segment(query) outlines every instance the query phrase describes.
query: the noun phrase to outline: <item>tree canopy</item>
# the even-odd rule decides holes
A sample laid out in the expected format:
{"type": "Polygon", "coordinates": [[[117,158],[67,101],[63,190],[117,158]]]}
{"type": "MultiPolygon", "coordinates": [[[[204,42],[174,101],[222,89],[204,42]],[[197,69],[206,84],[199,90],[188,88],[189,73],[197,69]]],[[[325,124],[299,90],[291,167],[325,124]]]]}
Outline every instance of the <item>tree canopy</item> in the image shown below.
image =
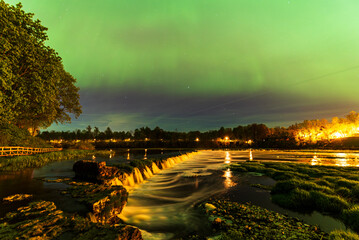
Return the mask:
{"type": "Polygon", "coordinates": [[[24,12],[20,3],[15,6],[6,3],[2,0],[0,0],[0,122],[9,122],[21,127],[28,128],[47,127],[54,122],[58,123],[71,122],[70,113],[77,117],[81,114],[81,107],[79,101],[79,88],[74,85],[76,81],[73,76],[64,70],[61,58],[55,50],[45,44],[48,39],[46,27],[42,26],[40,20],[33,20],[34,14],[24,12]]]}

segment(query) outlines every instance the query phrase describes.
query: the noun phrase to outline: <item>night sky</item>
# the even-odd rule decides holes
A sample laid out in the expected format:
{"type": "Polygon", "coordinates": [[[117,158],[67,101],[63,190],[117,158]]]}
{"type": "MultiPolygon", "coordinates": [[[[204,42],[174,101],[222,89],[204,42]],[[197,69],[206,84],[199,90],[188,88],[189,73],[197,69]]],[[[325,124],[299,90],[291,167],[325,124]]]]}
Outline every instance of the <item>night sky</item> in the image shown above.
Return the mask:
{"type": "MultiPolygon", "coordinates": [[[[217,129],[222,126],[231,127],[253,123],[264,123],[270,126],[287,126],[305,119],[328,118],[335,116],[343,116],[352,110],[359,111],[359,0],[200,0],[105,0],[99,1],[77,0],[27,0],[22,2],[26,11],[34,13],[49,30],[48,34],[50,39],[47,44],[56,50],[63,59],[65,69],[75,77],[79,86],[83,113],[80,118],[67,125],[52,125],[48,130],[84,129],[87,125],[96,126],[103,130],[108,126],[115,130],[131,130],[144,126],[154,127],[159,126],[167,130],[200,130],[217,129]]],[[[19,1],[4,0],[12,5],[19,1]]]]}

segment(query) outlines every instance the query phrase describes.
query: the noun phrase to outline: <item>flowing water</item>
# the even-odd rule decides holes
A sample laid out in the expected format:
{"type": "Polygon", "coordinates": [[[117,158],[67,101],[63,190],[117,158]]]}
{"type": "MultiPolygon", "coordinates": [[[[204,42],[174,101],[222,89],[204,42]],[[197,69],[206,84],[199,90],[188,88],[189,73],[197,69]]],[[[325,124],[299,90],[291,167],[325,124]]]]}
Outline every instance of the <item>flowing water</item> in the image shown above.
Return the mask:
{"type": "Polygon", "coordinates": [[[193,232],[205,232],[209,230],[208,222],[195,210],[194,205],[210,197],[227,193],[234,189],[232,199],[241,202],[250,202],[284,214],[299,218],[310,224],[317,224],[324,230],[329,232],[335,229],[346,229],[342,223],[328,216],[315,212],[311,214],[302,214],[283,209],[271,202],[269,191],[258,189],[250,186],[251,183],[274,184],[273,180],[264,176],[247,176],[233,179],[231,171],[227,168],[227,164],[250,160],[273,161],[289,161],[312,164],[348,166],[358,166],[359,162],[358,158],[359,153],[354,152],[318,151],[240,151],[201,151],[200,153],[191,157],[187,160],[161,171],[156,175],[130,190],[128,203],[120,216],[126,223],[139,227],[143,231],[145,239],[169,239],[193,232]]]}
{"type": "MultiPolygon", "coordinates": [[[[31,200],[44,200],[56,202],[55,203],[57,207],[66,212],[77,212],[84,216],[88,211],[86,206],[69,196],[60,193],[69,187],[67,184],[49,182],[43,181],[60,178],[73,178],[75,175],[72,169],[73,165],[76,161],[85,159],[89,160],[94,159],[90,156],[85,158],[59,162],[54,162],[40,168],[8,173],[0,173],[0,218],[4,216],[7,212],[16,210],[19,207],[24,205],[27,201],[23,201],[9,204],[2,201],[3,198],[15,194],[31,194],[34,196],[31,200]]],[[[108,156],[94,158],[97,161],[106,161],[107,166],[120,163],[128,163],[132,160],[138,159],[157,158],[155,159],[166,158],[184,153],[178,150],[156,149],[155,150],[139,149],[135,150],[126,149],[124,150],[117,150],[112,154],[108,156]]]]}
{"type": "MultiPolygon", "coordinates": [[[[123,183],[130,191],[128,202],[120,216],[126,223],[139,227],[143,232],[145,239],[168,239],[184,235],[193,232],[209,232],[209,224],[202,214],[196,211],[194,205],[212,196],[226,196],[233,200],[240,202],[250,202],[278,212],[303,219],[307,223],[319,225],[323,230],[328,232],[335,229],[346,229],[342,223],[332,218],[315,212],[311,214],[301,214],[283,209],[271,202],[269,191],[251,187],[250,183],[274,184],[273,180],[264,176],[247,176],[239,177],[233,176],[227,164],[250,160],[273,161],[288,161],[317,165],[359,166],[359,152],[347,151],[244,151],[201,151],[197,154],[176,157],[180,152],[166,154],[162,149],[155,152],[141,150],[137,153],[131,150],[122,152],[107,158],[95,158],[99,161],[106,161],[108,165],[119,163],[129,163],[132,159],[163,158],[168,159],[159,167],[155,164],[141,172],[137,168],[134,173],[129,175],[123,183]]],[[[59,177],[73,177],[72,168],[74,161],[56,162],[38,169],[31,169],[20,172],[7,174],[0,174],[0,199],[6,196],[19,193],[34,194],[34,200],[45,200],[54,201],[59,208],[67,212],[75,212],[86,213],[87,209],[69,196],[62,195],[60,192],[68,187],[66,184],[44,182],[43,179],[55,179],[59,177]]],[[[19,205],[15,204],[6,204],[0,201],[0,218],[7,212],[15,210],[19,205]]]]}

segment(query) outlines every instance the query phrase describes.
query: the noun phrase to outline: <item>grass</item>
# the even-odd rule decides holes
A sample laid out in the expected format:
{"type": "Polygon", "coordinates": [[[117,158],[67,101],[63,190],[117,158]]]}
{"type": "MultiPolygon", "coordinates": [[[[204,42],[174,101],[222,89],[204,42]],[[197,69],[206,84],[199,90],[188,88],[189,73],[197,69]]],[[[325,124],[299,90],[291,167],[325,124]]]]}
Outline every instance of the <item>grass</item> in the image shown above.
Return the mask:
{"type": "Polygon", "coordinates": [[[98,155],[107,155],[111,152],[107,151],[103,151],[81,150],[64,150],[64,151],[45,153],[41,154],[24,156],[6,157],[0,157],[0,172],[17,171],[22,170],[28,168],[36,168],[41,167],[47,164],[52,162],[70,160],[78,158],[82,158],[87,156],[98,155]]]}
{"type": "Polygon", "coordinates": [[[285,208],[306,212],[317,211],[330,215],[341,220],[354,231],[359,232],[359,173],[358,168],[352,167],[318,166],[313,166],[305,164],[287,163],[251,162],[230,165],[232,170],[238,172],[256,172],[267,175],[277,181],[271,191],[272,197],[272,201],[285,208]]]}

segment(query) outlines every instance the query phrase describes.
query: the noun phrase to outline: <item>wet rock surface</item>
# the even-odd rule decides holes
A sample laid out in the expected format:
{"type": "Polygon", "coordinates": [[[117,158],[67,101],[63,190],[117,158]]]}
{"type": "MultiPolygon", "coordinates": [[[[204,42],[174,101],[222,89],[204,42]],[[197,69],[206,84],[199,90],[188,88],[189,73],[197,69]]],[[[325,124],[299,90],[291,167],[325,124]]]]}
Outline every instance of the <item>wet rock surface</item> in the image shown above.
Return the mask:
{"type": "Polygon", "coordinates": [[[127,202],[128,194],[127,190],[121,186],[111,186],[95,184],[84,182],[70,182],[71,185],[73,185],[64,192],[69,194],[73,197],[86,204],[90,211],[89,215],[92,221],[101,223],[105,224],[112,224],[119,223],[120,219],[116,215],[120,214],[127,202]]]}
{"type": "Polygon", "coordinates": [[[112,225],[104,225],[93,223],[89,219],[73,215],[69,215],[57,209],[54,203],[46,201],[40,201],[36,202],[32,202],[27,206],[19,208],[16,212],[9,212],[4,218],[0,219],[0,233],[1,239],[84,239],[124,239],[141,240],[142,238],[140,231],[136,228],[120,224],[112,225]]]}
{"type": "Polygon", "coordinates": [[[90,182],[102,184],[106,184],[115,178],[122,177],[122,172],[119,168],[115,167],[106,166],[106,162],[99,162],[88,160],[82,160],[76,162],[73,167],[73,171],[75,172],[75,178],[78,180],[88,181],[90,182]]]}
{"type": "Polygon", "coordinates": [[[329,234],[326,233],[320,230],[318,226],[306,224],[295,218],[289,217],[248,203],[246,204],[241,204],[234,202],[219,200],[213,200],[208,203],[203,204],[200,206],[208,217],[209,220],[212,224],[213,234],[224,239],[319,239],[329,239],[329,234]]]}
{"type": "Polygon", "coordinates": [[[10,202],[21,201],[29,199],[33,197],[31,194],[17,194],[13,195],[3,198],[3,201],[6,202],[10,202]]]}

